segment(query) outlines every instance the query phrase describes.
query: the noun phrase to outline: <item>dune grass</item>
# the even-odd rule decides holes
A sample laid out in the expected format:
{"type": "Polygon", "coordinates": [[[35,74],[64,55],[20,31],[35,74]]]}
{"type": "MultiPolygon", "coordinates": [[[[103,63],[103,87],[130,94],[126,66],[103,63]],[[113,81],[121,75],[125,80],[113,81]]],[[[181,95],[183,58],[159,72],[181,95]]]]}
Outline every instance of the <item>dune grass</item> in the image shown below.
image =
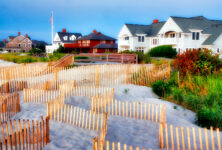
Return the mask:
{"type": "Polygon", "coordinates": [[[6,53],[4,54],[0,54],[0,59],[11,62],[18,63],[24,63],[41,62],[49,62],[49,60],[54,61],[58,60],[62,57],[66,55],[62,53],[49,54],[49,57],[37,57],[33,56],[28,53],[6,53]]]}
{"type": "MultiPolygon", "coordinates": [[[[162,91],[166,93],[158,96],[160,96],[164,95],[164,98],[168,100],[169,101],[176,103],[183,106],[188,109],[192,110],[197,113],[196,114],[196,123],[201,126],[204,127],[208,127],[213,126],[213,127],[222,129],[222,75],[220,74],[211,74],[206,76],[190,75],[178,80],[178,76],[177,72],[174,72],[170,79],[164,84],[168,86],[169,90],[162,89],[162,91]]],[[[155,82],[157,83],[152,85],[154,93],[156,89],[156,87],[162,87],[157,85],[155,85],[159,82],[155,82]]]]}

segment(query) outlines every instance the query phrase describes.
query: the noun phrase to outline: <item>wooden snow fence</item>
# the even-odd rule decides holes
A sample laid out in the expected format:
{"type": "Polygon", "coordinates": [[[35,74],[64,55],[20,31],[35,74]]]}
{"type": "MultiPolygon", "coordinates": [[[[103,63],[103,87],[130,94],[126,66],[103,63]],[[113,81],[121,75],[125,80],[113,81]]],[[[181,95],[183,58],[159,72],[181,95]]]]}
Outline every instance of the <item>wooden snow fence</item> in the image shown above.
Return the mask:
{"type": "Polygon", "coordinates": [[[221,150],[221,134],[218,128],[214,130],[212,126],[209,131],[207,128],[186,127],[181,126],[181,127],[165,124],[160,123],[162,124],[159,124],[159,141],[160,147],[161,149],[174,150],[221,150]]]}
{"type": "Polygon", "coordinates": [[[21,66],[23,67],[4,69],[0,74],[0,91],[10,91],[14,92],[16,90],[26,88],[38,88],[48,90],[54,90],[58,89],[60,85],[68,81],[73,85],[80,86],[84,85],[93,86],[110,86],[122,84],[126,84],[149,85],[153,82],[160,79],[167,79],[170,74],[170,69],[169,65],[164,65],[157,67],[151,64],[143,64],[145,65],[137,64],[105,64],[101,65],[83,66],[69,68],[71,67],[56,67],[50,66],[41,68],[41,65],[29,66],[21,66]]]}
{"type": "Polygon", "coordinates": [[[151,149],[140,148],[139,146],[133,147],[131,144],[130,146],[125,144],[121,144],[120,142],[114,143],[116,142],[105,141],[105,143],[104,148],[102,148],[98,147],[98,142],[97,138],[94,138],[93,143],[93,150],[153,150],[150,148],[151,149]]]}
{"type": "Polygon", "coordinates": [[[60,92],[63,96],[64,97],[63,100],[64,100],[69,97],[74,96],[79,96],[92,98],[90,97],[96,97],[113,98],[114,96],[114,88],[105,87],[99,86],[101,87],[89,86],[77,86],[73,87],[71,86],[65,85],[60,87],[60,92]]]}
{"type": "Polygon", "coordinates": [[[47,103],[51,101],[59,101],[60,103],[64,103],[66,98],[74,96],[81,96],[86,97],[99,96],[112,97],[113,99],[114,94],[114,90],[113,88],[103,87],[85,86],[77,86],[73,87],[65,84],[66,85],[59,86],[61,87],[57,90],[53,90],[37,89],[34,88],[26,89],[23,90],[24,100],[24,102],[43,103],[47,103]]]}
{"type": "Polygon", "coordinates": [[[52,101],[58,98],[59,96],[59,91],[54,90],[52,91],[46,91],[43,89],[37,89],[32,88],[28,89],[24,89],[23,92],[24,98],[24,102],[29,103],[40,103],[44,104],[48,102],[52,101]]]}
{"type": "Polygon", "coordinates": [[[6,122],[1,122],[1,132],[0,145],[0,149],[6,149],[6,150],[10,148],[11,150],[15,149],[15,150],[19,149],[32,150],[30,149],[37,150],[41,150],[45,145],[49,143],[50,139],[49,122],[49,118],[46,117],[44,121],[43,116],[40,121],[28,120],[10,120],[6,122]]]}
{"type": "Polygon", "coordinates": [[[53,120],[69,124],[82,128],[87,128],[85,129],[100,131],[102,130],[105,123],[106,123],[105,114],[97,114],[94,112],[89,111],[85,109],[79,107],[75,107],[72,105],[63,104],[59,103],[49,102],[51,103],[47,103],[47,116],[49,116],[50,120],[53,120]]]}
{"type": "Polygon", "coordinates": [[[98,149],[103,150],[105,145],[105,141],[107,132],[107,118],[108,120],[107,115],[106,113],[105,116],[104,124],[101,128],[99,133],[97,137],[93,139],[93,143],[95,148],[95,143],[97,148],[98,146],[98,149]],[[96,141],[97,143],[94,142],[96,141]]]}
{"type": "Polygon", "coordinates": [[[91,102],[91,110],[98,113],[107,113],[108,115],[112,115],[124,117],[134,118],[138,120],[140,119],[143,120],[150,120],[150,121],[158,123],[158,122],[165,123],[166,121],[166,110],[165,105],[161,105],[155,104],[145,103],[141,101],[125,101],[113,100],[113,98],[108,98],[104,99],[103,97],[92,97],[91,102]]]}
{"type": "Polygon", "coordinates": [[[159,80],[166,80],[170,78],[171,70],[170,64],[166,63],[168,64],[165,64],[157,66],[152,65],[148,66],[146,65],[142,65],[138,68],[133,68],[133,70],[137,70],[131,73],[130,70],[131,69],[130,67],[127,71],[127,76],[130,76],[128,77],[127,78],[127,83],[134,84],[138,85],[149,86],[153,83],[159,80]]]}
{"type": "Polygon", "coordinates": [[[4,93],[5,94],[0,94],[0,121],[3,122],[7,121],[13,116],[19,112],[20,112],[20,108],[19,93],[12,93],[8,94],[4,93]]]}

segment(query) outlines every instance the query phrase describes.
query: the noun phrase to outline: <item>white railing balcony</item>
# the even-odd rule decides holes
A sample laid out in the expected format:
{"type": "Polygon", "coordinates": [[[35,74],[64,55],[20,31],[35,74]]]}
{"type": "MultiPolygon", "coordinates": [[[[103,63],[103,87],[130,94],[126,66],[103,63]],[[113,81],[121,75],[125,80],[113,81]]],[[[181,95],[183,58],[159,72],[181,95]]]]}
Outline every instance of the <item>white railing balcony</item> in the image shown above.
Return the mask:
{"type": "Polygon", "coordinates": [[[120,45],[126,45],[126,46],[130,44],[129,41],[130,40],[119,40],[118,43],[120,45]]]}
{"type": "Polygon", "coordinates": [[[174,45],[178,44],[179,39],[177,38],[162,38],[161,40],[161,44],[168,45],[174,45]]]}

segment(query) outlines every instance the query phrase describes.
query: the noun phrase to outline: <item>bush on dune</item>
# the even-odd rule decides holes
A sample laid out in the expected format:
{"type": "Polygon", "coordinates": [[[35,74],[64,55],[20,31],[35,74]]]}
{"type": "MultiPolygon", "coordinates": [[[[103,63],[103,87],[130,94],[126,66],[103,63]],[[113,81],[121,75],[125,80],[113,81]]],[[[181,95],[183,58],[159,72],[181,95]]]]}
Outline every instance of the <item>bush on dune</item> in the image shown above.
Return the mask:
{"type": "Polygon", "coordinates": [[[210,50],[187,50],[187,51],[177,56],[177,59],[174,60],[174,66],[180,71],[181,75],[185,76],[185,75],[189,74],[194,75],[205,75],[213,73],[214,71],[218,71],[222,67],[222,63],[218,56],[213,54],[214,53],[210,50]]]}
{"type": "Polygon", "coordinates": [[[171,58],[175,58],[177,54],[176,49],[172,48],[172,46],[170,45],[164,45],[162,46],[158,46],[153,48],[148,52],[151,57],[160,57],[171,58]]]}

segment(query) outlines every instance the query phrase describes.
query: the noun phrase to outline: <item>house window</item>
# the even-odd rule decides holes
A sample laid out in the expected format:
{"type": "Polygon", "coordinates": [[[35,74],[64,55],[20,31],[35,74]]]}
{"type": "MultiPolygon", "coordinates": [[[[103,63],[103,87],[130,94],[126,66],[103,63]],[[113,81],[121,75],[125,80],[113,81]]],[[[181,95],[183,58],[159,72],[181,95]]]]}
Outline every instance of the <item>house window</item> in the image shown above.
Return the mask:
{"type": "Polygon", "coordinates": [[[219,47],[217,50],[218,54],[219,52],[219,47]]]}
{"type": "Polygon", "coordinates": [[[200,34],[199,32],[192,32],[192,40],[199,40],[200,34]]]}
{"type": "Polygon", "coordinates": [[[198,31],[196,34],[196,40],[199,40],[199,37],[200,33],[198,31]]]}
{"type": "Polygon", "coordinates": [[[19,43],[19,48],[21,46],[19,43]]]}
{"type": "Polygon", "coordinates": [[[144,42],[144,36],[138,36],[138,42],[144,42]]]}
{"type": "Polygon", "coordinates": [[[192,40],[195,40],[196,39],[196,35],[195,37],[196,33],[194,32],[192,32],[192,40]]]}
{"type": "Polygon", "coordinates": [[[23,47],[26,47],[26,44],[23,44],[23,47]]]}
{"type": "Polygon", "coordinates": [[[30,47],[31,47],[31,44],[27,45],[30,47]]]}
{"type": "Polygon", "coordinates": [[[179,38],[181,38],[181,33],[179,33],[179,38]]]}
{"type": "Polygon", "coordinates": [[[113,44],[113,41],[111,41],[111,44],[113,44]]]}
{"type": "Polygon", "coordinates": [[[69,37],[65,36],[62,38],[66,41],[69,39],[67,38],[69,37]]]}
{"type": "Polygon", "coordinates": [[[138,36],[138,42],[141,42],[141,36],[138,36]]]}
{"type": "Polygon", "coordinates": [[[171,39],[172,38],[176,37],[175,36],[174,32],[173,34],[170,34],[171,39]]]}
{"type": "Polygon", "coordinates": [[[129,40],[129,37],[125,37],[125,40],[129,40]]]}
{"type": "Polygon", "coordinates": [[[158,43],[158,39],[153,39],[153,45],[157,45],[158,43]]]}
{"type": "Polygon", "coordinates": [[[101,44],[105,44],[105,41],[100,41],[101,44]]]}
{"type": "Polygon", "coordinates": [[[74,35],[70,36],[69,40],[70,39],[72,41],[76,40],[76,38],[74,35]]]}
{"type": "Polygon", "coordinates": [[[93,53],[97,53],[97,49],[93,49],[93,53]]]}

